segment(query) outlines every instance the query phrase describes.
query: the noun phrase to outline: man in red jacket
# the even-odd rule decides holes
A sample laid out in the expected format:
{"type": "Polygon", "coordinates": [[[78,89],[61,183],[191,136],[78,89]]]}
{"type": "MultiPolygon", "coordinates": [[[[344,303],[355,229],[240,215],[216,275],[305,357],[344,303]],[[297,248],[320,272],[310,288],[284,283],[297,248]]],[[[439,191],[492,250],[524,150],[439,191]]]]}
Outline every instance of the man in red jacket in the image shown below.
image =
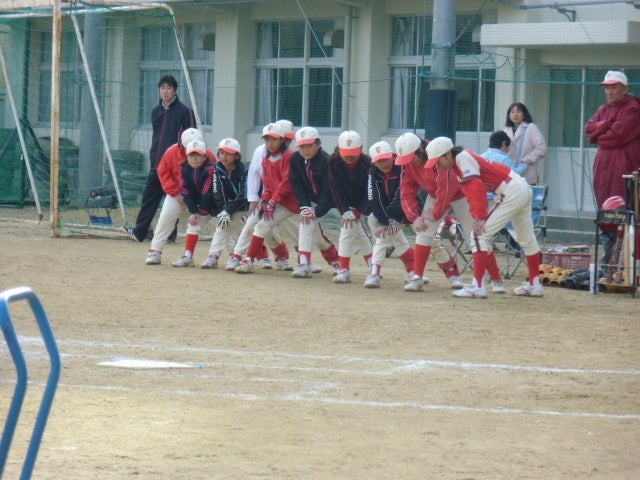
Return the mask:
{"type": "MultiPolygon", "coordinates": [[[[593,170],[593,187],[597,206],[600,210],[603,204],[609,197],[618,196],[625,198],[625,181],[622,176],[640,168],[640,98],[630,95],[627,76],[619,71],[608,71],[602,83],[607,102],[599,108],[586,125],[585,132],[590,142],[598,145],[593,170]]],[[[608,264],[615,239],[615,224],[610,231],[605,231],[603,235],[604,254],[602,258],[602,264],[608,264]]]]}

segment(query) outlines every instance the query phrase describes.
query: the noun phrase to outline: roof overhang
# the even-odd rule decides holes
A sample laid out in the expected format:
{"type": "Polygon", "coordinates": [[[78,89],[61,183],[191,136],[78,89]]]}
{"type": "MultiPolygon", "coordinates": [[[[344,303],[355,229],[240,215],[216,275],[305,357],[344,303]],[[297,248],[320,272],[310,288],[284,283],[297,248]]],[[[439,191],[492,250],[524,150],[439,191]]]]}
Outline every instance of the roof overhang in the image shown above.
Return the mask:
{"type": "Polygon", "coordinates": [[[640,22],[626,21],[606,21],[604,22],[582,22],[526,23],[514,23],[486,24],[481,26],[480,45],[488,47],[511,47],[541,49],[550,49],[556,47],[592,47],[596,45],[603,47],[638,48],[640,44],[640,22]]]}

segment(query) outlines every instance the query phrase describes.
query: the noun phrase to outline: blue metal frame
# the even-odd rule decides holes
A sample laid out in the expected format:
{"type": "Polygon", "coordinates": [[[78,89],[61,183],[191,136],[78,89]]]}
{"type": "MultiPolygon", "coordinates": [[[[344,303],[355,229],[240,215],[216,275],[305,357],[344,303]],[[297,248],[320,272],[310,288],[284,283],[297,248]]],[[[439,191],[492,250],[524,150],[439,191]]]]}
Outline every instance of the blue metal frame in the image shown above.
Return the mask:
{"type": "Polygon", "coordinates": [[[11,318],[9,310],[9,303],[13,301],[24,300],[28,301],[36,320],[50,358],[51,367],[25,459],[20,479],[27,480],[31,477],[42,438],[60,376],[61,366],[59,351],[44,308],[33,291],[27,287],[18,287],[0,293],[0,326],[16,368],[17,378],[16,385],[0,442],[0,479],[2,476],[11,444],[26,393],[28,380],[27,367],[11,318]]]}

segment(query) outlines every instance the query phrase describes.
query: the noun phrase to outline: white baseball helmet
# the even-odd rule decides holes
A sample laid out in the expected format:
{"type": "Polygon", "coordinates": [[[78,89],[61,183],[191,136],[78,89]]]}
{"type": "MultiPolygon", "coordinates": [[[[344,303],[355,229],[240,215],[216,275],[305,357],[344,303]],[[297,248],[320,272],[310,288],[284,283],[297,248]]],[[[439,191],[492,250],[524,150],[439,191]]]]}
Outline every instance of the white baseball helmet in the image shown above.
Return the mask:
{"type": "Polygon", "coordinates": [[[181,143],[185,148],[190,143],[197,140],[200,141],[204,141],[204,138],[202,132],[196,128],[188,128],[183,131],[180,139],[181,143]]]}
{"type": "Polygon", "coordinates": [[[450,138],[446,137],[437,137],[428,143],[426,150],[428,160],[431,159],[440,157],[446,153],[454,148],[453,142],[450,138]]]}
{"type": "Polygon", "coordinates": [[[341,157],[352,156],[356,156],[361,154],[362,148],[362,141],[360,136],[358,132],[350,130],[348,130],[341,133],[338,138],[338,146],[341,157]]]}
{"type": "Polygon", "coordinates": [[[395,146],[397,156],[395,162],[398,165],[405,165],[411,162],[414,156],[415,151],[420,147],[421,141],[419,137],[413,133],[407,132],[401,135],[396,139],[395,146]]]}
{"type": "Polygon", "coordinates": [[[226,138],[221,140],[217,148],[232,154],[240,153],[240,145],[238,141],[232,138],[226,138]]]}

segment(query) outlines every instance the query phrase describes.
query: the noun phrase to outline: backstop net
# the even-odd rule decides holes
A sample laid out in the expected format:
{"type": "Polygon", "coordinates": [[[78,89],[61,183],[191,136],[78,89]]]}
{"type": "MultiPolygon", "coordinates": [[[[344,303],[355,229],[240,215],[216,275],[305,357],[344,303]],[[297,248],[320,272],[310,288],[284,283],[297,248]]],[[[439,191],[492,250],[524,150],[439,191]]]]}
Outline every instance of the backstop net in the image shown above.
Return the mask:
{"type": "Polygon", "coordinates": [[[172,12],[164,8],[146,8],[138,6],[83,6],[77,9],[65,9],[61,17],[59,102],[52,101],[52,70],[55,59],[51,9],[35,10],[0,15],[0,36],[11,36],[12,42],[2,42],[0,86],[4,83],[6,94],[2,97],[4,117],[0,123],[0,201],[3,218],[52,223],[53,228],[61,234],[107,234],[116,227],[134,221],[147,175],[151,129],[139,126],[149,126],[151,109],[158,103],[157,79],[171,73],[178,81],[184,102],[197,109],[183,55],[172,12]],[[57,182],[51,178],[51,119],[56,102],[59,107],[59,153],[57,182]],[[163,61],[161,70],[153,65],[166,56],[177,59],[169,66],[163,61]]]}

